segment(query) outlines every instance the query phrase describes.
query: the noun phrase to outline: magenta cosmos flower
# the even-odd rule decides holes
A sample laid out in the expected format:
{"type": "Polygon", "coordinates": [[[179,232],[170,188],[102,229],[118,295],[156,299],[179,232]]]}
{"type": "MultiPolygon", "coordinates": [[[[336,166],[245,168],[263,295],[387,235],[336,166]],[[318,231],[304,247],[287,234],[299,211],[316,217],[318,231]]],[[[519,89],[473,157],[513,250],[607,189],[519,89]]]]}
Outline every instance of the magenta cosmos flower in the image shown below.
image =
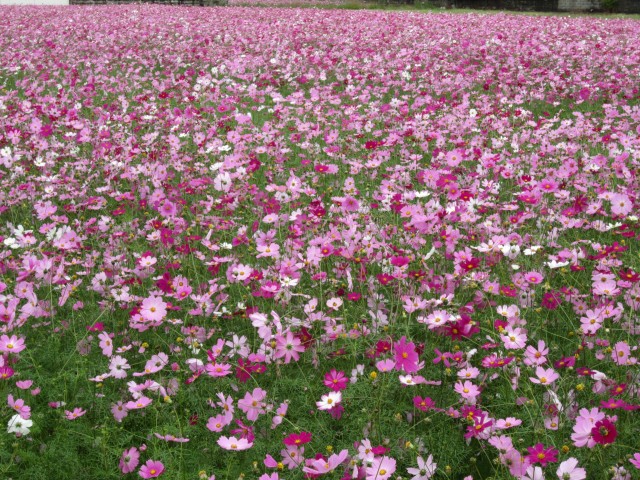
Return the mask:
{"type": "Polygon", "coordinates": [[[613,422],[606,418],[597,422],[591,430],[591,434],[594,441],[599,444],[603,445],[610,444],[614,442],[617,436],[617,430],[613,422]]]}
{"type": "Polygon", "coordinates": [[[139,474],[142,478],[146,479],[159,477],[164,471],[164,465],[159,461],[149,459],[140,469],[139,474]]]}
{"type": "Polygon", "coordinates": [[[539,443],[534,446],[527,448],[528,453],[527,458],[531,464],[540,463],[544,467],[549,463],[554,463],[558,461],[557,457],[558,451],[552,447],[547,448],[546,449],[542,443],[539,443]]]}
{"type": "Polygon", "coordinates": [[[334,391],[340,391],[346,389],[349,380],[343,372],[333,369],[325,375],[324,380],[324,385],[334,391]]]}
{"type": "Polygon", "coordinates": [[[312,434],[308,432],[301,432],[298,434],[291,434],[286,437],[283,441],[285,445],[292,446],[296,446],[308,443],[312,440],[312,434]]]}
{"type": "Polygon", "coordinates": [[[405,335],[400,340],[394,344],[394,349],[395,353],[394,357],[396,362],[395,367],[398,370],[408,373],[413,373],[418,371],[418,361],[419,359],[418,354],[415,349],[415,345],[411,342],[407,343],[405,335]]]}

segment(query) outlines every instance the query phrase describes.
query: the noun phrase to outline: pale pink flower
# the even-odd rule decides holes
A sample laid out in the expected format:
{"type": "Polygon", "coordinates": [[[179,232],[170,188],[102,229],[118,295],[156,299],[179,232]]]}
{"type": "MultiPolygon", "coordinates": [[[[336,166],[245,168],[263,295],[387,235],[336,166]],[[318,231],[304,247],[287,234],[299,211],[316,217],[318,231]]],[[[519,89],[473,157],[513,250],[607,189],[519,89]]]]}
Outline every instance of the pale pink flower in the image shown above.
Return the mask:
{"type": "Polygon", "coordinates": [[[578,467],[578,459],[571,457],[565,461],[560,464],[556,472],[559,480],[585,480],[587,477],[585,469],[578,467]]]}
{"type": "Polygon", "coordinates": [[[559,378],[559,374],[554,370],[550,368],[545,370],[543,367],[538,366],[536,369],[537,378],[530,377],[530,381],[536,384],[549,385],[559,378]]]}
{"type": "Polygon", "coordinates": [[[23,338],[18,337],[15,335],[8,336],[3,334],[0,338],[0,352],[7,353],[18,353],[22,351],[26,348],[25,343],[23,338]]]}
{"type": "Polygon", "coordinates": [[[396,471],[396,460],[390,457],[385,456],[381,457],[376,457],[366,469],[366,480],[386,480],[396,471]]]}
{"type": "Polygon", "coordinates": [[[253,443],[244,438],[237,439],[236,437],[229,437],[223,436],[218,439],[217,443],[220,447],[226,450],[233,451],[237,451],[246,450],[252,447],[253,443]]]}
{"type": "Polygon", "coordinates": [[[138,451],[134,446],[129,449],[124,451],[120,459],[119,467],[123,474],[132,473],[138,465],[140,456],[138,451]]]}
{"type": "Polygon", "coordinates": [[[140,315],[145,321],[156,322],[162,321],[165,317],[167,313],[166,309],[167,305],[160,297],[156,297],[152,296],[144,299],[141,306],[140,311],[140,315]]]}
{"type": "Polygon", "coordinates": [[[327,460],[323,459],[307,460],[307,464],[303,468],[303,472],[314,475],[322,475],[334,470],[348,458],[348,450],[344,449],[338,454],[333,454],[327,460]]]}
{"type": "Polygon", "coordinates": [[[238,401],[238,406],[246,415],[248,420],[253,421],[257,420],[258,416],[265,413],[265,406],[264,399],[266,398],[267,392],[259,388],[255,388],[252,393],[247,392],[244,398],[238,401]]]}
{"type": "Polygon", "coordinates": [[[74,411],[65,410],[65,415],[68,421],[69,420],[75,420],[80,417],[86,414],[86,410],[82,410],[84,409],[77,407],[72,410],[74,411]]]}
{"type": "Polygon", "coordinates": [[[417,468],[407,468],[408,473],[413,476],[411,480],[429,480],[436,473],[437,469],[437,464],[433,462],[433,456],[430,454],[426,461],[420,456],[417,457],[417,468]]]}

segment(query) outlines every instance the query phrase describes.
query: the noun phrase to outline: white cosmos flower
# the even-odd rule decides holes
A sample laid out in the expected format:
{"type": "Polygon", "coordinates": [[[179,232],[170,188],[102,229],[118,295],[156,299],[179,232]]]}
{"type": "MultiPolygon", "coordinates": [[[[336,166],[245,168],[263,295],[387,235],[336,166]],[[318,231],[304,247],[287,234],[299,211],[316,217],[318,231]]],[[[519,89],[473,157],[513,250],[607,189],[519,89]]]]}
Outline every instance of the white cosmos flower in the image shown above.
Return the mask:
{"type": "Polygon", "coordinates": [[[508,243],[500,248],[503,254],[507,257],[511,259],[514,259],[519,255],[520,251],[520,247],[517,245],[511,245],[508,243]]]}
{"type": "Polygon", "coordinates": [[[530,256],[535,254],[536,252],[542,248],[541,246],[537,245],[524,249],[524,255],[526,256],[530,256]]]}
{"type": "Polygon", "coordinates": [[[320,401],[316,402],[317,408],[320,410],[330,410],[340,403],[342,399],[342,395],[340,391],[336,392],[333,391],[328,394],[322,396],[320,401]]]}
{"type": "Polygon", "coordinates": [[[414,197],[417,198],[424,198],[429,196],[432,194],[428,191],[418,191],[414,192],[414,197]]]}
{"type": "Polygon", "coordinates": [[[16,239],[11,237],[8,237],[3,240],[4,245],[10,248],[15,249],[19,248],[19,246],[16,239]]]}
{"type": "Polygon", "coordinates": [[[561,268],[566,266],[570,264],[569,263],[568,261],[564,262],[558,262],[554,260],[552,260],[550,261],[545,263],[549,268],[554,269],[561,268]]]}
{"type": "Polygon", "coordinates": [[[18,413],[9,420],[8,425],[8,433],[15,433],[21,435],[26,435],[30,432],[30,428],[33,426],[33,421],[29,419],[25,420],[18,413]]]}

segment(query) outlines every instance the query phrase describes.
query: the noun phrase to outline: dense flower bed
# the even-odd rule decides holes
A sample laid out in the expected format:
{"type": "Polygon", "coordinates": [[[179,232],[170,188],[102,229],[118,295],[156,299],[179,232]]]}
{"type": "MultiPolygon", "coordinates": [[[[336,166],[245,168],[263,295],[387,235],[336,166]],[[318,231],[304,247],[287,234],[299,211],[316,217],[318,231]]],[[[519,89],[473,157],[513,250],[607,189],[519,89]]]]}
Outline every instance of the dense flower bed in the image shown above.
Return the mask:
{"type": "Polygon", "coordinates": [[[639,237],[640,107],[640,22],[601,19],[228,8],[205,9],[133,6],[0,9],[0,411],[8,431],[0,436],[0,470],[3,478],[254,478],[258,479],[335,478],[637,479],[640,460],[637,436],[640,387],[637,368],[640,297],[639,237]]]}

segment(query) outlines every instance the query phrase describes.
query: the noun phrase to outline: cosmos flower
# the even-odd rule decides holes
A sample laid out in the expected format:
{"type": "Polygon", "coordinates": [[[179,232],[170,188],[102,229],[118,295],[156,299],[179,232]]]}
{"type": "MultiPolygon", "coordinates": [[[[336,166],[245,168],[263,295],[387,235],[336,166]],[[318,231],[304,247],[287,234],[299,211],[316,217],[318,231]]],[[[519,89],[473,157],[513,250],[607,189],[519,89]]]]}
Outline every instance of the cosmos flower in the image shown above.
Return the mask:
{"type": "Polygon", "coordinates": [[[217,444],[222,448],[226,450],[233,451],[239,451],[248,449],[252,447],[253,443],[243,438],[238,439],[235,437],[229,437],[223,436],[218,439],[217,444]]]}

